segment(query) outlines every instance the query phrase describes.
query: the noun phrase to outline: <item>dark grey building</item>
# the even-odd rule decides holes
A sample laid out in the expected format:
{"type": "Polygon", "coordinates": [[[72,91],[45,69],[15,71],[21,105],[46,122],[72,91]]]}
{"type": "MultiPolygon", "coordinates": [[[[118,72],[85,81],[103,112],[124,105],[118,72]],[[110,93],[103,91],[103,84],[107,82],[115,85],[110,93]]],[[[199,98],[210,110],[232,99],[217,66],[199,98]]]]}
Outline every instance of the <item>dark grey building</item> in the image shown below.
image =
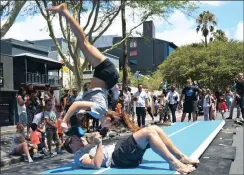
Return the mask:
{"type": "Polygon", "coordinates": [[[0,52],[3,54],[12,55],[16,55],[24,53],[31,53],[37,55],[48,57],[49,54],[48,49],[47,47],[39,46],[40,45],[35,45],[33,42],[29,41],[21,41],[13,39],[10,38],[10,39],[1,40],[1,50],[0,52]]]}
{"type": "Polygon", "coordinates": [[[11,125],[16,124],[19,120],[18,116],[16,113],[16,93],[19,88],[24,87],[29,84],[33,85],[35,89],[43,90],[47,84],[54,89],[62,88],[62,75],[59,75],[59,72],[62,67],[61,63],[54,59],[49,57],[50,53],[47,48],[36,45],[28,41],[21,41],[13,39],[7,39],[5,40],[1,40],[0,61],[0,126],[7,125],[11,125]]]}
{"type": "MultiPolygon", "coordinates": [[[[128,63],[130,67],[132,72],[140,71],[143,74],[150,74],[155,71],[160,64],[170,55],[170,53],[174,51],[177,47],[174,43],[163,40],[157,39],[155,37],[155,30],[154,26],[153,21],[147,21],[143,23],[143,37],[132,37],[127,40],[127,49],[128,63]]],[[[118,42],[122,39],[121,37],[107,36],[106,40],[104,35],[104,40],[110,41],[113,37],[113,41],[110,46],[109,44],[108,46],[109,42],[107,42],[107,46],[97,44],[99,45],[95,46],[97,47],[102,51],[103,51],[109,48],[114,44],[118,42]]],[[[122,46],[120,46],[108,52],[109,53],[116,56],[120,58],[120,66],[122,66],[122,46]]],[[[106,41],[99,41],[100,43],[104,43],[106,41]]]]}

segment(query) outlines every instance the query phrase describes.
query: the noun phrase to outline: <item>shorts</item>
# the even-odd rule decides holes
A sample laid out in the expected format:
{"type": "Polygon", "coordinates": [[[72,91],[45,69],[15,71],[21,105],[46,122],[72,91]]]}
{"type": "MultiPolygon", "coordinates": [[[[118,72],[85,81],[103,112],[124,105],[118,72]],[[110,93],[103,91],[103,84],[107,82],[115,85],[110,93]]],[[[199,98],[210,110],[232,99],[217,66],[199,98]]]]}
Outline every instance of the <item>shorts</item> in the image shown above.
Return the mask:
{"type": "Polygon", "coordinates": [[[47,137],[46,135],[47,139],[47,144],[50,145],[51,145],[51,144],[53,140],[55,144],[58,145],[59,145],[59,139],[56,129],[48,129],[50,128],[46,129],[46,131],[47,137]]]}
{"type": "Polygon", "coordinates": [[[186,101],[185,103],[184,101],[183,108],[183,113],[188,113],[197,112],[198,110],[197,105],[197,101],[186,101]]]}
{"type": "Polygon", "coordinates": [[[108,109],[107,94],[105,91],[105,89],[99,88],[95,88],[88,90],[83,93],[83,96],[81,101],[88,101],[93,102],[93,103],[90,109],[93,112],[100,115],[100,117],[104,117],[107,113],[108,109]]]}
{"type": "Polygon", "coordinates": [[[27,126],[27,120],[28,122],[27,117],[27,113],[26,112],[22,112],[19,116],[19,122],[21,123],[25,126],[27,126]]]}
{"type": "Polygon", "coordinates": [[[43,150],[41,149],[45,147],[45,144],[46,143],[42,142],[36,146],[38,146],[38,151],[41,150],[43,150]]]}
{"type": "Polygon", "coordinates": [[[112,155],[112,162],[111,166],[114,167],[127,168],[131,168],[139,166],[142,161],[143,156],[145,152],[150,147],[149,143],[148,146],[144,149],[139,148],[133,136],[133,134],[126,139],[118,142],[115,147],[114,151],[112,155]]]}
{"type": "Polygon", "coordinates": [[[119,74],[115,66],[109,59],[105,59],[104,61],[97,66],[95,68],[94,74],[93,76],[102,80],[106,82],[108,90],[114,87],[118,82],[119,76],[119,74]]]}

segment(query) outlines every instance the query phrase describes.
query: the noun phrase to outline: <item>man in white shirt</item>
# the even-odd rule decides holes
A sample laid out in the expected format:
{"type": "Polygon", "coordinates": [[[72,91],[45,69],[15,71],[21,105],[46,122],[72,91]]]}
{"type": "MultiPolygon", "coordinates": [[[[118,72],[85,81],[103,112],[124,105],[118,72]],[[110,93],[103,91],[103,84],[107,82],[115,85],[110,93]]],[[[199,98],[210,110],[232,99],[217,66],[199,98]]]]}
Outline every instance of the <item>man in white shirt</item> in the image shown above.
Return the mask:
{"type": "Polygon", "coordinates": [[[135,94],[136,106],[136,111],[138,126],[141,127],[141,126],[143,127],[145,126],[145,122],[146,112],[148,104],[148,97],[145,91],[142,90],[142,86],[140,83],[138,86],[138,90],[135,94]]]}
{"type": "Polygon", "coordinates": [[[176,116],[175,114],[177,107],[179,99],[179,95],[178,92],[175,91],[175,86],[172,86],[171,89],[171,91],[167,94],[167,98],[169,105],[172,115],[172,117],[173,121],[171,122],[175,123],[176,121],[176,116]]]}

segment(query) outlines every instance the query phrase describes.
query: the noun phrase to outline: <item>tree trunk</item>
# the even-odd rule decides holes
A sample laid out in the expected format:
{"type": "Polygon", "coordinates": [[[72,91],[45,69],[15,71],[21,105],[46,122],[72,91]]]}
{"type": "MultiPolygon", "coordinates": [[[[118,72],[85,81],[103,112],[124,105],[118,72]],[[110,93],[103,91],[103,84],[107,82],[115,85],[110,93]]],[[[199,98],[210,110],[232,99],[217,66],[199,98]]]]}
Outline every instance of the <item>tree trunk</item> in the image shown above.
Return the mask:
{"type": "Polygon", "coordinates": [[[207,48],[207,35],[205,38],[205,45],[207,48]]]}
{"type": "Polygon", "coordinates": [[[6,22],[1,28],[1,34],[0,38],[2,39],[9,30],[15,21],[15,20],[17,17],[23,6],[25,5],[26,1],[26,0],[22,1],[15,1],[14,7],[13,7],[12,11],[11,11],[9,16],[6,22]]]}
{"type": "MultiPolygon", "coordinates": [[[[128,70],[127,66],[128,68],[127,52],[127,44],[126,40],[125,40],[122,45],[123,53],[123,64],[122,62],[123,74],[122,85],[123,91],[127,85],[128,74],[128,70]]],[[[126,36],[126,27],[125,10],[125,4],[124,0],[121,0],[121,13],[122,29],[122,38],[123,40],[126,36]]]]}

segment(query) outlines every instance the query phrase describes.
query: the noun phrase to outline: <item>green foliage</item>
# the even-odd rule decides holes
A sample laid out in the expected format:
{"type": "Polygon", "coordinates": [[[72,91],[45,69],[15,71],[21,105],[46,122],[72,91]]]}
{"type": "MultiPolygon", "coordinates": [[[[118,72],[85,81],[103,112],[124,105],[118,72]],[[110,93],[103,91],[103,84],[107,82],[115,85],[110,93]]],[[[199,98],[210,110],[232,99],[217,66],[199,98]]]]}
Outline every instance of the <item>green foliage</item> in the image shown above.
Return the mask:
{"type": "MultiPolygon", "coordinates": [[[[175,82],[180,85],[184,85],[187,78],[191,78],[198,81],[203,87],[212,89],[213,90],[220,88],[220,89],[224,89],[233,85],[233,81],[236,75],[240,72],[244,70],[243,42],[237,41],[231,41],[227,42],[219,41],[215,41],[210,43],[207,48],[202,44],[194,44],[183,46],[179,48],[175,51],[160,65],[158,70],[153,76],[158,77],[162,77],[162,79],[168,82],[175,82]]],[[[159,81],[157,80],[157,85],[159,85],[159,81]]]]}

